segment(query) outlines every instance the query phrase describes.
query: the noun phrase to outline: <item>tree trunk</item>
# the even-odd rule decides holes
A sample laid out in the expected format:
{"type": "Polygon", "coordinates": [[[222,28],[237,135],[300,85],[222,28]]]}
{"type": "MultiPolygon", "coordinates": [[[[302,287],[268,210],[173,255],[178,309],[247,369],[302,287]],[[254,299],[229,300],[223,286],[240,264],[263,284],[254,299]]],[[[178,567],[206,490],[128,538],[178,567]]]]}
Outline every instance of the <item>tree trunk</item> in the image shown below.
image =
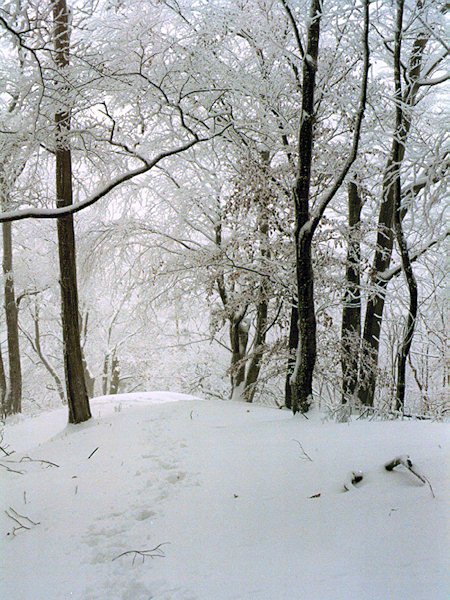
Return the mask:
{"type": "Polygon", "coordinates": [[[413,337],[418,306],[418,296],[417,285],[412,268],[405,236],[402,228],[401,179],[399,155],[401,151],[401,134],[404,119],[402,101],[401,72],[401,62],[400,58],[401,46],[401,37],[400,33],[402,29],[404,0],[397,0],[397,25],[395,31],[394,54],[394,71],[396,106],[396,124],[394,136],[396,142],[394,158],[398,167],[395,180],[395,197],[394,226],[396,237],[400,252],[402,267],[407,281],[410,298],[410,302],[403,339],[399,347],[397,359],[396,410],[404,410],[406,367],[407,360],[413,337]]]}
{"type": "Polygon", "coordinates": [[[0,344],[0,417],[2,418],[7,416],[7,406],[6,401],[7,389],[7,385],[4,364],[3,355],[0,344]]]}
{"type": "Polygon", "coordinates": [[[262,300],[257,307],[257,315],[255,329],[255,336],[253,342],[254,348],[247,370],[245,378],[245,386],[244,397],[247,402],[252,402],[255,394],[257,382],[261,368],[261,363],[264,352],[264,348],[267,325],[268,303],[266,300],[262,300]]]}
{"type": "Polygon", "coordinates": [[[353,398],[355,393],[358,379],[358,364],[361,330],[361,304],[360,281],[360,267],[361,253],[359,237],[360,233],[359,228],[362,205],[361,197],[356,182],[351,181],[348,186],[348,217],[349,233],[346,269],[346,284],[343,301],[341,340],[342,396],[342,404],[353,398]]]}
{"type": "MultiPolygon", "coordinates": [[[[268,289],[266,277],[261,277],[258,293],[259,293],[259,300],[257,304],[257,311],[253,344],[253,351],[246,371],[244,397],[247,402],[252,402],[256,391],[256,386],[260,372],[266,337],[268,312],[268,289]]],[[[258,208],[258,231],[261,242],[261,257],[264,262],[270,259],[269,233],[269,223],[266,203],[261,199],[258,208]]],[[[267,167],[269,163],[269,152],[262,152],[261,157],[267,167]]]]}
{"type": "Polygon", "coordinates": [[[9,383],[6,400],[6,404],[7,414],[13,414],[21,412],[22,387],[22,380],[19,337],[18,320],[18,308],[15,297],[13,269],[12,230],[11,223],[2,223],[3,243],[3,271],[5,279],[4,286],[4,296],[7,332],[8,355],[9,361],[9,383]]]}
{"type": "Polygon", "coordinates": [[[39,315],[39,307],[36,301],[34,313],[32,315],[34,326],[34,339],[26,333],[25,334],[29,341],[33,349],[36,353],[44,366],[54,381],[59,396],[63,404],[66,404],[66,397],[65,397],[63,385],[56,371],[52,366],[42,350],[41,343],[39,315]]]}
{"type": "MultiPolygon", "coordinates": [[[[65,373],[70,423],[78,423],[88,420],[91,416],[83,368],[80,338],[78,300],[75,243],[73,216],[69,215],[58,219],[57,223],[61,294],[65,373]]],[[[70,131],[70,108],[64,106],[55,113],[55,121],[57,134],[55,155],[56,163],[56,186],[57,208],[72,205],[72,170],[70,144],[68,138],[70,131]]],[[[55,62],[60,71],[66,70],[69,65],[69,31],[68,12],[65,0],[55,0],[53,4],[55,62]]],[[[61,96],[66,90],[63,82],[60,86],[61,96]]]]}
{"type": "MultiPolygon", "coordinates": [[[[360,386],[358,395],[362,404],[373,406],[376,383],[376,377],[382,321],[388,282],[382,275],[389,268],[392,255],[394,236],[393,226],[395,207],[395,174],[400,168],[404,158],[406,144],[411,124],[411,114],[405,114],[401,127],[393,138],[391,150],[384,171],[382,199],[379,215],[377,231],[377,242],[372,270],[371,283],[373,291],[367,303],[360,361],[360,371],[368,372],[368,377],[360,377],[365,383],[360,386]]],[[[414,41],[409,60],[408,70],[405,79],[407,83],[402,100],[405,110],[409,113],[416,103],[424,51],[431,33],[427,30],[418,34],[414,41]]],[[[421,9],[422,1],[418,0],[417,7],[421,9]]]]}
{"type": "Polygon", "coordinates": [[[116,394],[119,392],[120,378],[120,372],[119,361],[115,352],[114,352],[112,357],[111,366],[111,374],[109,390],[109,394],[116,394]]]}
{"type": "Polygon", "coordinates": [[[246,365],[245,360],[247,348],[249,328],[247,323],[243,320],[245,313],[241,313],[236,317],[231,318],[229,327],[230,331],[230,338],[232,354],[231,361],[231,396],[233,400],[241,400],[244,392],[246,365]]]}
{"type": "Polygon", "coordinates": [[[295,233],[299,339],[294,370],[291,378],[292,394],[292,412],[307,412],[311,403],[313,374],[316,358],[316,324],[314,300],[314,285],[311,249],[313,232],[301,230],[309,220],[309,202],[313,145],[314,139],[313,131],[315,83],[320,32],[321,0],[311,0],[310,20],[307,35],[307,47],[303,65],[303,79],[301,117],[299,136],[299,166],[294,191],[296,224],[295,233]]]}
{"type": "Polygon", "coordinates": [[[295,357],[299,342],[298,319],[298,313],[296,299],[292,299],[292,303],[289,334],[288,347],[289,354],[287,364],[287,371],[285,385],[285,407],[292,410],[292,392],[291,379],[295,366],[295,357]]]}

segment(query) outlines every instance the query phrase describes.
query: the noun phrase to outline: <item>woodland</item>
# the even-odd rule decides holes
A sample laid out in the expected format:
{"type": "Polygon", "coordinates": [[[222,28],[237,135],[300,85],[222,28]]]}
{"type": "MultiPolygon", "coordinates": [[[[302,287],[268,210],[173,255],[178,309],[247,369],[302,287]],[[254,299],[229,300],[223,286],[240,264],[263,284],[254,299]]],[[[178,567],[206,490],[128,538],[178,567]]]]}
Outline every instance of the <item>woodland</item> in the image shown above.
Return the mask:
{"type": "Polygon", "coordinates": [[[3,0],[0,9],[0,188],[2,239],[0,395],[2,417],[67,405],[70,424],[91,419],[90,400],[96,396],[163,389],[201,396],[278,406],[306,416],[315,404],[340,421],[353,412],[368,416],[444,418],[450,382],[446,294],[446,183],[448,171],[448,3],[441,0],[16,0],[3,0]]]}

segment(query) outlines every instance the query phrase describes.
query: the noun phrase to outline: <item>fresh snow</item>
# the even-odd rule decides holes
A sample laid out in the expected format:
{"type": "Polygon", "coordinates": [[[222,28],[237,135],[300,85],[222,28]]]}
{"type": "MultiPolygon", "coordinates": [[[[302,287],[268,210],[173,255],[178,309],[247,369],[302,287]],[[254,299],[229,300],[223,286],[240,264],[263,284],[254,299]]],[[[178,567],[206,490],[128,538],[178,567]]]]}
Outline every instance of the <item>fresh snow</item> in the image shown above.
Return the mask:
{"type": "Polygon", "coordinates": [[[271,408],[235,402],[205,401],[180,394],[154,392],[102,397],[92,401],[93,419],[81,425],[66,425],[66,409],[6,423],[4,442],[16,451],[0,463],[23,474],[1,470],[1,548],[0,597],[10,600],[438,600],[449,598],[449,440],[447,424],[425,422],[373,422],[357,420],[345,425],[324,421],[319,413],[308,418],[271,408]],[[383,463],[406,453],[431,483],[434,492],[401,466],[387,473],[383,463]],[[38,524],[12,533],[16,523],[5,514],[12,509],[38,524]],[[346,493],[343,488],[351,471],[363,471],[364,480],[346,493]],[[151,550],[159,545],[164,556],[143,559],[123,552],[151,550]]]}

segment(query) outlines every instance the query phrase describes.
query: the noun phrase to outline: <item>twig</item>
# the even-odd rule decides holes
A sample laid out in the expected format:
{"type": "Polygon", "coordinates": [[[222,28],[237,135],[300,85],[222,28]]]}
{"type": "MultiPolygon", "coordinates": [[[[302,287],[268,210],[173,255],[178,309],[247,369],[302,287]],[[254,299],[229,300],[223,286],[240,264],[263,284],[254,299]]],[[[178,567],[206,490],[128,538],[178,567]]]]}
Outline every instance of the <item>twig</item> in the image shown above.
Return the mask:
{"type": "Polygon", "coordinates": [[[23,475],[23,472],[12,469],[6,465],[2,463],[0,463],[0,467],[2,467],[6,469],[9,472],[15,473],[23,475]]]}
{"type": "Polygon", "coordinates": [[[161,548],[164,545],[170,542],[159,543],[156,547],[146,550],[134,550],[126,551],[113,558],[112,561],[124,556],[129,555],[133,555],[132,565],[134,565],[137,556],[142,556],[142,563],[144,563],[145,559],[149,557],[152,558],[165,557],[165,555],[161,548]]]}
{"type": "Polygon", "coordinates": [[[301,459],[306,460],[313,462],[313,460],[307,453],[304,449],[302,445],[298,440],[294,439],[292,441],[296,442],[300,447],[301,450],[303,454],[303,456],[300,456],[301,459]]]}
{"type": "Polygon", "coordinates": [[[19,462],[36,462],[44,464],[52,467],[59,468],[61,466],[57,464],[50,461],[45,460],[41,459],[34,459],[28,456],[23,456],[20,460],[19,462]]]}
{"type": "Polygon", "coordinates": [[[22,529],[30,530],[34,526],[40,525],[40,522],[34,522],[28,517],[19,513],[10,506],[9,509],[5,510],[5,514],[16,523],[19,525],[14,527],[13,528],[12,532],[7,534],[15,536],[16,532],[22,529]]]}
{"type": "Polygon", "coordinates": [[[96,447],[90,454],[88,457],[88,460],[92,457],[99,448],[100,447],[96,447]]]}

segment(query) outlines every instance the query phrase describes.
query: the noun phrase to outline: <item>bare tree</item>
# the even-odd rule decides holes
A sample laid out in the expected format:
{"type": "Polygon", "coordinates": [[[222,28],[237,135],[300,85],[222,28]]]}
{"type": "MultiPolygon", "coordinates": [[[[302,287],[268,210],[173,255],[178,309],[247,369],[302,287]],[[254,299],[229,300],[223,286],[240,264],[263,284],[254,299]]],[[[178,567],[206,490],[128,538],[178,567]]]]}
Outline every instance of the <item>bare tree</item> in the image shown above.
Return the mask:
{"type": "MultiPolygon", "coordinates": [[[[58,245],[62,310],[63,346],[67,396],[70,423],[78,423],[88,420],[91,416],[82,360],[80,336],[75,241],[73,215],[68,215],[57,219],[58,245]]],[[[64,105],[63,96],[69,92],[62,78],[69,65],[70,37],[69,13],[65,0],[54,0],[53,5],[54,37],[54,58],[58,73],[56,85],[60,94],[59,105],[55,114],[56,136],[55,155],[57,209],[73,205],[72,172],[72,161],[69,137],[71,113],[70,106],[64,105]]]]}
{"type": "Polygon", "coordinates": [[[314,278],[312,264],[312,242],[314,234],[326,209],[342,184],[351,166],[356,159],[363,116],[365,111],[369,62],[369,2],[364,0],[363,67],[359,104],[356,114],[352,145],[347,160],[331,186],[319,201],[314,212],[310,213],[311,173],[313,158],[316,79],[320,32],[320,23],[323,9],[320,0],[311,0],[305,52],[300,45],[299,49],[303,56],[302,89],[302,100],[298,149],[298,168],[294,191],[294,201],[296,220],[295,233],[299,344],[297,349],[295,366],[291,378],[292,395],[290,402],[294,413],[308,411],[311,403],[313,374],[316,358],[316,324],[314,300],[314,278]]]}

